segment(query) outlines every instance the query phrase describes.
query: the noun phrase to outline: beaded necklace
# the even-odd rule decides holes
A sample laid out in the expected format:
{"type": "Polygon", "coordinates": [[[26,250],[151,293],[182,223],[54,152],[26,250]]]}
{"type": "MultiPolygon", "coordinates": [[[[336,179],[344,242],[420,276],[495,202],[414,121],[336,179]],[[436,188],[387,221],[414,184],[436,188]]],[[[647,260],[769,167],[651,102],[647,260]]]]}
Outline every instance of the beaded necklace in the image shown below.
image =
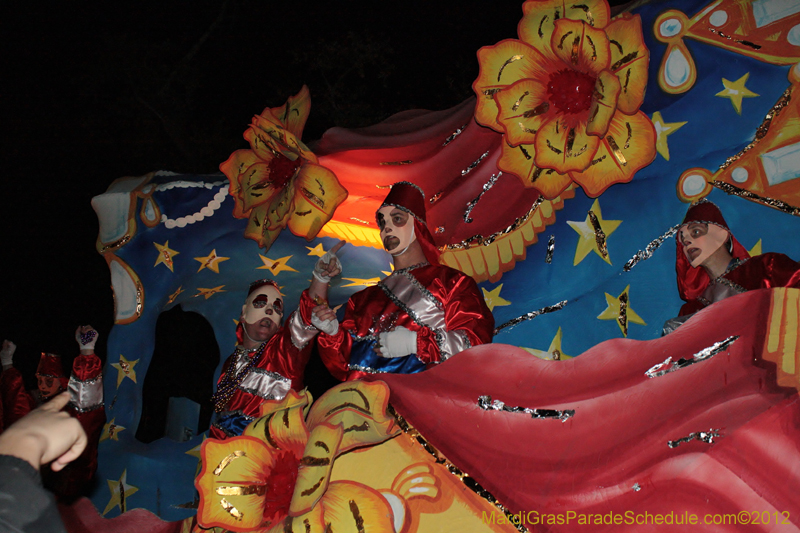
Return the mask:
{"type": "Polygon", "coordinates": [[[236,360],[232,361],[218,385],[217,391],[212,396],[212,403],[214,404],[215,412],[221,412],[226,408],[233,394],[253,367],[261,360],[266,348],[267,342],[263,342],[240,372],[236,373],[236,369],[238,360],[240,356],[249,352],[245,349],[237,347],[235,352],[236,360]]]}

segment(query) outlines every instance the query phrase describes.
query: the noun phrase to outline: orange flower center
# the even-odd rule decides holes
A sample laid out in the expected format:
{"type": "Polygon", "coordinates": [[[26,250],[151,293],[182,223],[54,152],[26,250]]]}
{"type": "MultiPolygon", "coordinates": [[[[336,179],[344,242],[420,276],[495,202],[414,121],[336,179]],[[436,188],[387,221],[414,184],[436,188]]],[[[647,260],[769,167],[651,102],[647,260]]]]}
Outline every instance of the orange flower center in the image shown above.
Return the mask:
{"type": "Polygon", "coordinates": [[[264,510],[263,517],[265,522],[277,523],[283,520],[288,514],[289,509],[298,473],[299,461],[291,451],[276,452],[274,466],[267,471],[263,472],[263,478],[266,482],[266,492],[264,496],[264,510]]]}
{"type": "Polygon", "coordinates": [[[573,114],[588,110],[591,105],[596,79],[588,74],[569,69],[565,69],[551,74],[547,90],[551,102],[562,114],[573,114]]]}
{"type": "Polygon", "coordinates": [[[284,188],[289,180],[294,176],[297,170],[302,164],[302,158],[299,157],[293,161],[282,155],[277,155],[269,162],[270,178],[275,189],[280,190],[284,188]]]}

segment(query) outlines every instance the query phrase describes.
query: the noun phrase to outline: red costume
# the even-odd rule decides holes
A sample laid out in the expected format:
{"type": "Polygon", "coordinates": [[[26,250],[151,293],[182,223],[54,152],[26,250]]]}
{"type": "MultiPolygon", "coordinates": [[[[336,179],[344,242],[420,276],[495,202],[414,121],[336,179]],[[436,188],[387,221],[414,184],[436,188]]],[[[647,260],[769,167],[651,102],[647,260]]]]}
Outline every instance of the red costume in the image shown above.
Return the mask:
{"type": "Polygon", "coordinates": [[[336,335],[321,334],[318,340],[320,356],[331,373],[340,380],[350,380],[374,373],[416,373],[472,346],[492,342],[494,319],[474,280],[457,270],[438,264],[438,252],[426,224],[424,194],[414,185],[402,182],[394,185],[382,206],[396,207],[412,215],[415,235],[428,262],[395,271],[384,280],[353,295],[348,302],[344,319],[336,335]],[[380,333],[389,331],[401,326],[416,333],[416,353],[394,358],[381,357],[374,350],[380,333]]]}
{"type": "Polygon", "coordinates": [[[24,416],[29,412],[36,407],[35,401],[25,388],[22,376],[18,370],[12,366],[4,369],[0,375],[0,432],[24,416]]]}
{"type": "Polygon", "coordinates": [[[680,316],[690,315],[715,302],[730,296],[755,289],[781,287],[800,287],[800,263],[794,261],[784,254],[767,253],[751,258],[745,248],[733,236],[718,207],[710,201],[700,201],[688,210],[682,225],[693,223],[714,224],[728,231],[730,235],[732,260],[726,272],[715,280],[711,280],[703,267],[692,267],[683,252],[680,240],[676,239],[677,244],[676,267],[678,286],[681,298],[687,302],[681,307],[680,316]]]}
{"type": "Polygon", "coordinates": [[[290,389],[299,390],[303,388],[303,375],[311,350],[311,341],[318,331],[311,323],[311,313],[316,304],[308,295],[308,291],[303,291],[298,308],[279,331],[257,349],[250,352],[239,345],[223,366],[214,397],[216,413],[210,432],[211,437],[221,439],[241,434],[245,427],[258,416],[261,404],[266,400],[283,398],[290,389]],[[229,388],[227,399],[224,391],[226,381],[229,388]]]}

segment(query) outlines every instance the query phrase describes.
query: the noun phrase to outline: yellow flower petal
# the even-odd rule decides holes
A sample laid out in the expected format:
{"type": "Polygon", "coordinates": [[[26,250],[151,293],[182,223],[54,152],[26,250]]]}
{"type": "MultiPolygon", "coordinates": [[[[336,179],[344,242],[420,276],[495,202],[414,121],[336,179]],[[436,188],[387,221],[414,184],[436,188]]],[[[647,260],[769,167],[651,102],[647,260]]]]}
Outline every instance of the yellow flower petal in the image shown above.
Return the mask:
{"type": "Polygon", "coordinates": [[[394,517],[392,509],[388,502],[375,490],[364,485],[343,481],[337,481],[330,484],[321,502],[324,512],[324,521],[330,525],[330,530],[334,532],[349,531],[394,531],[394,517]]]}
{"type": "Polygon", "coordinates": [[[642,33],[640,15],[632,16],[627,13],[615,19],[606,29],[611,45],[611,63],[609,68],[618,76],[621,87],[621,91],[617,104],[618,109],[627,115],[633,115],[638,111],[644,99],[647,79],[649,60],[649,51],[645,45],[642,33]]]}
{"type": "Polygon", "coordinates": [[[236,202],[234,210],[234,217],[241,218],[245,217],[242,200],[240,196],[240,178],[245,172],[247,168],[261,161],[251,149],[243,150],[237,150],[224,162],[219,167],[229,180],[229,194],[234,197],[236,202]]]}
{"type": "Polygon", "coordinates": [[[596,28],[604,28],[610,20],[610,9],[608,3],[604,0],[589,0],[578,3],[567,3],[562,0],[528,0],[523,5],[523,11],[524,15],[518,26],[519,38],[542,51],[550,49],[550,39],[553,32],[555,21],[565,18],[575,20],[583,21],[596,28]]]}
{"type": "Polygon", "coordinates": [[[506,141],[513,146],[525,143],[532,144],[535,138],[535,134],[543,122],[550,119],[554,111],[549,104],[546,84],[547,78],[543,80],[524,79],[495,94],[495,100],[499,109],[498,121],[504,129],[506,134],[506,141]]]}
{"type": "Polygon", "coordinates": [[[340,445],[345,428],[340,425],[317,424],[313,427],[301,460],[297,480],[292,498],[289,513],[294,516],[308,512],[319,500],[325,494],[329,481],[334,460],[340,451],[340,445]]]}
{"type": "Polygon", "coordinates": [[[534,161],[535,151],[534,145],[523,145],[512,147],[503,142],[501,157],[498,160],[497,166],[502,172],[516,175],[526,188],[536,188],[546,199],[553,199],[563,192],[572,182],[568,174],[560,174],[554,170],[540,168],[536,166],[534,161]]]}
{"type": "Polygon", "coordinates": [[[652,162],[656,154],[655,142],[656,138],[655,128],[649,118],[642,111],[630,116],[617,112],[593,159],[591,166],[581,173],[575,172],[571,174],[573,180],[581,186],[589,197],[598,197],[612,184],[629,182],[637,171],[652,162]]]}
{"type": "Polygon", "coordinates": [[[608,38],[603,30],[593,28],[585,22],[561,19],[555,22],[555,27],[551,40],[551,44],[553,51],[562,62],[574,70],[596,76],[610,64],[611,52],[608,38]]]}
{"type": "Polygon", "coordinates": [[[303,130],[310,112],[311,103],[309,88],[304,84],[300,91],[296,95],[289,97],[284,105],[279,107],[265,109],[263,115],[267,114],[267,112],[277,119],[284,127],[287,130],[299,139],[302,135],[303,130]]]}
{"type": "Polygon", "coordinates": [[[288,221],[288,227],[293,234],[304,238],[309,241],[316,237],[321,228],[330,221],[336,208],[347,198],[348,192],[338,181],[334,173],[325,167],[309,163],[302,166],[296,180],[294,196],[294,209],[288,221]]]}
{"type": "Polygon", "coordinates": [[[242,203],[242,210],[246,213],[258,206],[270,202],[280,192],[273,187],[271,178],[271,174],[268,162],[260,162],[249,166],[239,178],[240,192],[240,196],[242,203]]]}
{"type": "Polygon", "coordinates": [[[607,70],[600,73],[596,84],[591,107],[589,113],[589,119],[586,130],[588,134],[601,137],[605,135],[608,129],[610,123],[617,109],[616,104],[620,91],[620,86],[619,79],[610,71],[607,70]]]}
{"type": "Polygon", "coordinates": [[[200,503],[197,516],[199,524],[203,527],[220,527],[233,531],[251,531],[262,522],[263,512],[263,498],[264,480],[274,462],[270,449],[259,440],[251,437],[236,437],[221,441],[208,438],[201,446],[202,469],[195,481],[195,485],[200,495],[200,503]]]}
{"type": "Polygon", "coordinates": [[[541,168],[551,168],[561,173],[566,173],[572,171],[582,171],[591,163],[600,141],[598,137],[590,135],[586,132],[586,124],[579,121],[568,122],[568,117],[559,117],[544,124],[538,131],[535,144],[536,152],[534,157],[536,165],[541,168]]]}
{"type": "Polygon", "coordinates": [[[322,505],[317,505],[308,512],[297,516],[290,515],[286,520],[274,528],[264,533],[283,533],[287,531],[299,533],[329,533],[333,530],[328,529],[324,517],[324,510],[322,505]]]}
{"type": "Polygon", "coordinates": [[[495,93],[521,79],[529,78],[538,79],[547,79],[548,70],[542,66],[544,57],[532,47],[520,41],[508,39],[500,42],[493,46],[487,46],[480,49],[477,53],[480,67],[479,76],[473,84],[473,89],[478,98],[475,115],[476,121],[481,124],[492,128],[498,131],[502,131],[502,127],[497,121],[498,110],[497,105],[493,97],[495,93]]]}
{"type": "Polygon", "coordinates": [[[290,391],[286,398],[280,401],[272,400],[264,402],[262,406],[262,416],[249,424],[242,435],[258,438],[271,448],[276,450],[291,451],[298,460],[301,458],[307,442],[309,433],[304,420],[304,409],[307,404],[308,398],[299,396],[295,391],[290,391]]]}

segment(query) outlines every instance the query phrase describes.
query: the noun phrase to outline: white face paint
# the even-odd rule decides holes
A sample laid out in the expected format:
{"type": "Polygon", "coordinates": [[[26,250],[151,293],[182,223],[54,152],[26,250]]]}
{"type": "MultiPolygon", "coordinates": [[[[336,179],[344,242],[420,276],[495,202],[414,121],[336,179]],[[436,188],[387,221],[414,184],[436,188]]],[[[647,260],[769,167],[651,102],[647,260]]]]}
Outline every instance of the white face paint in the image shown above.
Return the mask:
{"type": "Polygon", "coordinates": [[[414,221],[413,216],[402,210],[392,206],[384,206],[377,211],[377,219],[380,232],[380,236],[385,249],[392,255],[399,255],[405,252],[408,248],[416,239],[414,228],[414,221]]]}
{"type": "Polygon", "coordinates": [[[283,299],[278,289],[270,285],[264,285],[249,295],[242,309],[242,323],[246,333],[253,341],[263,342],[269,339],[278,331],[284,314],[283,299]]]}
{"type": "Polygon", "coordinates": [[[692,267],[697,267],[701,265],[721,247],[725,245],[729,237],[729,232],[723,228],[714,224],[696,223],[691,223],[681,227],[680,232],[680,237],[683,248],[683,252],[692,267]]]}

